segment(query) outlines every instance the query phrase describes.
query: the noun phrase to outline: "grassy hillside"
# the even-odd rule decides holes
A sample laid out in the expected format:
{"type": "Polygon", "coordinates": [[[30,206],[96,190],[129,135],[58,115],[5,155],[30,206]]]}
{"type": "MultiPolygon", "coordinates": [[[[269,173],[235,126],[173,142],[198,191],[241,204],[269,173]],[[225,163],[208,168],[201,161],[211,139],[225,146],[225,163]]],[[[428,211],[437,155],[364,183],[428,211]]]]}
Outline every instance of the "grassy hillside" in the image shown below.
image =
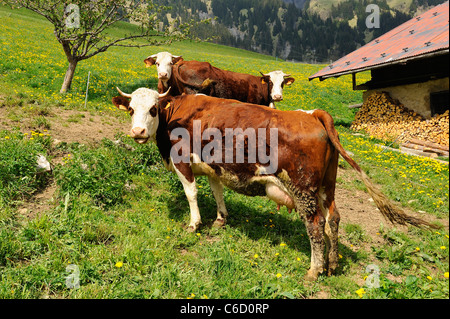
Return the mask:
{"type": "MultiPolygon", "coordinates": [[[[79,64],[72,91],[65,95],[58,94],[66,68],[65,58],[48,22],[26,11],[0,8],[0,180],[0,298],[187,298],[191,299],[236,298],[332,298],[336,299],[365,298],[448,298],[448,191],[449,175],[448,166],[437,161],[400,155],[375,146],[381,142],[362,135],[355,135],[347,129],[354,115],[346,105],[361,102],[361,93],[352,91],[350,77],[310,83],[307,77],[319,70],[321,66],[288,63],[254,53],[211,44],[189,42],[177,43],[169,47],[154,47],[143,49],[114,48],[103,54],[79,64]],[[204,226],[195,234],[185,232],[189,217],[188,205],[181,185],[175,175],[165,171],[155,145],[137,145],[126,135],[130,116],[118,111],[110,104],[117,85],[128,92],[143,86],[156,87],[156,69],[145,69],[143,61],[148,55],[164,50],[192,59],[208,61],[221,68],[254,74],[281,69],[297,79],[293,86],[285,90],[285,99],[278,107],[282,109],[326,109],[336,118],[342,143],[386,194],[409,212],[447,225],[439,232],[392,226],[381,219],[361,184],[343,162],[339,171],[337,204],[343,217],[340,232],[340,266],[335,277],[322,277],[315,283],[304,282],[303,278],[309,266],[310,250],[305,228],[296,214],[289,215],[285,209],[277,212],[274,204],[263,198],[250,198],[225,190],[225,199],[230,215],[227,226],[222,229],[210,228],[216,213],[215,203],[206,178],[198,178],[199,204],[204,226]],[[53,174],[36,174],[34,158],[39,154],[45,155],[53,165],[53,174]],[[367,288],[368,265],[379,267],[379,288],[367,288]],[[88,71],[92,73],[88,104],[84,108],[84,96],[88,71]],[[80,288],[73,289],[67,286],[69,276],[79,274],[80,288]],[[94,138],[94,143],[84,143],[87,137],[94,138]],[[74,127],[83,126],[84,130],[75,131],[74,127]]],[[[122,31],[114,28],[112,34],[122,31]]]]}
{"type": "Polygon", "coordinates": [[[274,58],[247,51],[211,44],[186,42],[174,44],[170,47],[152,47],[140,49],[113,48],[106,53],[80,63],[77,69],[72,92],[64,96],[58,94],[67,65],[62,49],[53,35],[52,26],[47,22],[27,13],[27,19],[20,19],[22,11],[13,11],[2,9],[2,27],[3,31],[0,35],[0,54],[4,57],[0,63],[1,81],[12,86],[14,90],[33,98],[45,99],[57,103],[78,106],[83,105],[88,72],[91,71],[91,82],[89,94],[89,105],[96,107],[110,107],[110,100],[116,94],[115,85],[127,91],[143,86],[156,87],[157,80],[155,69],[145,69],[143,61],[148,55],[167,50],[176,55],[182,55],[187,60],[193,59],[201,61],[208,61],[220,68],[258,75],[260,70],[265,73],[281,69],[286,73],[290,73],[297,80],[292,89],[286,89],[286,102],[280,103],[280,108],[289,109],[305,109],[324,108],[335,116],[348,124],[354,114],[342,106],[362,100],[359,92],[351,92],[349,80],[330,80],[325,86],[320,83],[310,83],[307,77],[324,67],[300,64],[284,63],[274,58]],[[329,99],[331,91],[342,92],[338,100],[329,99]],[[32,28],[37,22],[40,28],[32,28]],[[14,41],[17,37],[21,41],[14,41]]]}
{"type": "Polygon", "coordinates": [[[323,18],[325,18],[329,17],[331,13],[331,9],[332,5],[336,5],[339,3],[346,1],[347,0],[310,0],[308,10],[319,15],[323,18]]]}

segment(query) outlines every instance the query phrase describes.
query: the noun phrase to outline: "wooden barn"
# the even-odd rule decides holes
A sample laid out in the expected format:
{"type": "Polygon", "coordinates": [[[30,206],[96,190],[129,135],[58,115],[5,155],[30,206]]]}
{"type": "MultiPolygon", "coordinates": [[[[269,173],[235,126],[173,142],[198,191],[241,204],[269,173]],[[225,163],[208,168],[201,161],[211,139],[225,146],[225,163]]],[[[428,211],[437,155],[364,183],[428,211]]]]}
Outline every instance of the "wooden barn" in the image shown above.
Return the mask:
{"type": "Polygon", "coordinates": [[[410,20],[328,66],[310,77],[309,81],[318,78],[322,81],[328,78],[352,74],[354,90],[364,90],[363,96],[365,101],[375,92],[387,92],[391,98],[399,101],[408,109],[418,113],[427,119],[439,114],[445,113],[449,108],[449,1],[436,7],[410,20]],[[357,84],[357,73],[371,71],[371,80],[362,84],[357,84]]]}

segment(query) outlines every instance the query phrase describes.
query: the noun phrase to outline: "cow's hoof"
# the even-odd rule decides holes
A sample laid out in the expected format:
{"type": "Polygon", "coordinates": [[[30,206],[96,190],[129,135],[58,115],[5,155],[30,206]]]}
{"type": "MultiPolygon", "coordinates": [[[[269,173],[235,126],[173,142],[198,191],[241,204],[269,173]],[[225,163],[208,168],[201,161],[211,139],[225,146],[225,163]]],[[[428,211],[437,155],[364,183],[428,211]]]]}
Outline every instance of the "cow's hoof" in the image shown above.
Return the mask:
{"type": "Polygon", "coordinates": [[[331,265],[333,266],[329,266],[328,268],[327,275],[329,276],[333,276],[336,272],[336,268],[337,270],[338,265],[331,265]]]}
{"type": "Polygon", "coordinates": [[[226,224],[226,219],[216,219],[212,226],[216,228],[221,228],[225,226],[226,224]]]}
{"type": "Polygon", "coordinates": [[[190,225],[187,229],[187,232],[192,233],[196,232],[198,230],[198,226],[194,226],[190,225]]]}
{"type": "Polygon", "coordinates": [[[313,271],[310,269],[304,277],[305,280],[308,281],[312,282],[317,281],[319,274],[319,272],[317,271],[313,271]]]}
{"type": "Polygon", "coordinates": [[[335,274],[336,270],[334,269],[328,269],[327,274],[329,276],[333,276],[335,274]]]}

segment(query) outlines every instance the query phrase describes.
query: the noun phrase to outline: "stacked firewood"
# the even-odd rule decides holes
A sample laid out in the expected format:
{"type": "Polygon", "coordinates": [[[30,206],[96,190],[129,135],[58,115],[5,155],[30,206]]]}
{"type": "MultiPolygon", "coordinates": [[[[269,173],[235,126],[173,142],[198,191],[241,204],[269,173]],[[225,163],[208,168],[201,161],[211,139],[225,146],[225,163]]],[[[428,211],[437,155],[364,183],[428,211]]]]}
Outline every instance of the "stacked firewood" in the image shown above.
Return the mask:
{"type": "Polygon", "coordinates": [[[428,120],[403,106],[400,102],[391,98],[387,92],[375,93],[368,97],[357,114],[351,128],[357,131],[364,131],[374,137],[384,140],[393,141],[406,147],[410,147],[414,144],[414,148],[421,151],[432,149],[437,150],[436,154],[442,156],[448,156],[449,136],[449,110],[428,120]]]}

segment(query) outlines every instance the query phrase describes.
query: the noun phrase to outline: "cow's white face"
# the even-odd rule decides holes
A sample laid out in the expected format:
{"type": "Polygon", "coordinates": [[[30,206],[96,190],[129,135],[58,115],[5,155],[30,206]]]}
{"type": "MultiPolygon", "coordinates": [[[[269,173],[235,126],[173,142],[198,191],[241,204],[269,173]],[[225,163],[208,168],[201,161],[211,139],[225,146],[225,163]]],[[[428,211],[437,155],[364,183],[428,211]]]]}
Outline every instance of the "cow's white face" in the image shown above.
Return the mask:
{"type": "Polygon", "coordinates": [[[132,119],[132,126],[130,136],[135,139],[136,142],[140,144],[146,144],[149,140],[154,141],[156,138],[156,133],[159,123],[158,99],[167,95],[169,91],[164,94],[160,94],[153,90],[145,88],[140,88],[131,94],[127,94],[120,91],[121,97],[117,97],[113,99],[113,102],[119,109],[129,111],[132,119]]]}
{"type": "Polygon", "coordinates": [[[267,74],[263,74],[263,77],[265,81],[270,81],[270,83],[272,87],[270,92],[272,101],[277,102],[282,101],[283,99],[283,89],[286,84],[288,86],[294,83],[295,79],[291,77],[288,77],[291,75],[286,74],[282,71],[274,71],[267,74]]]}
{"type": "Polygon", "coordinates": [[[147,89],[140,89],[132,94],[132,98],[130,102],[130,106],[132,114],[132,120],[131,137],[135,139],[135,141],[141,144],[145,143],[150,139],[154,140],[156,136],[156,132],[159,124],[158,107],[158,92],[147,89]]]}
{"type": "Polygon", "coordinates": [[[168,52],[160,52],[160,53],[150,56],[146,59],[144,61],[147,67],[154,65],[156,65],[157,69],[158,79],[163,81],[167,81],[171,78],[172,74],[172,66],[179,61],[183,57],[179,56],[174,56],[168,52]]]}

